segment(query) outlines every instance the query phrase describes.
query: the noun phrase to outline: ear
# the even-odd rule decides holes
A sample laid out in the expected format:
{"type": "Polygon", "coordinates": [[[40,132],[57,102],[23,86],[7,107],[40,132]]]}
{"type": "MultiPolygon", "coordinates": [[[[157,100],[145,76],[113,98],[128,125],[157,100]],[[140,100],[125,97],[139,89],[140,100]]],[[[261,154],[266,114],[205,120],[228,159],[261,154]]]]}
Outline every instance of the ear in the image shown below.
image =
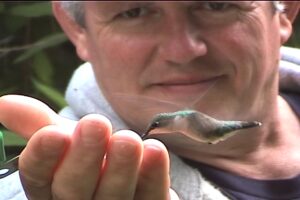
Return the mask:
{"type": "Polygon", "coordinates": [[[284,3],[286,7],[286,14],[290,21],[293,23],[293,22],[296,18],[300,9],[300,2],[298,1],[288,1],[284,2],[284,3]]]}
{"type": "Polygon", "coordinates": [[[279,16],[279,24],[280,32],[281,44],[283,44],[288,41],[288,40],[290,37],[292,33],[292,22],[288,16],[284,13],[280,13],[279,16]]]}
{"type": "Polygon", "coordinates": [[[76,49],[78,55],[82,60],[87,61],[89,60],[89,52],[87,47],[88,43],[87,42],[87,34],[86,30],[77,23],[69,15],[61,6],[60,1],[53,1],[52,4],[52,9],[55,17],[58,22],[65,33],[74,45],[76,49]]]}

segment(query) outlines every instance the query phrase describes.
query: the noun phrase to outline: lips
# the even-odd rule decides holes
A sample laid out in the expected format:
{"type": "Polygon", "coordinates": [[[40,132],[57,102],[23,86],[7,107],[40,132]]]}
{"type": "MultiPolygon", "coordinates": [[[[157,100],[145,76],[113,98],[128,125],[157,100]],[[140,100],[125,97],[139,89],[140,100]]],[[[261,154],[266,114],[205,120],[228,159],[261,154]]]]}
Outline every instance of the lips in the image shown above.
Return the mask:
{"type": "Polygon", "coordinates": [[[154,86],[158,87],[168,93],[177,92],[175,93],[179,92],[183,94],[191,92],[191,93],[196,92],[203,92],[211,87],[219,80],[224,77],[223,75],[219,75],[217,76],[212,76],[203,78],[195,77],[189,76],[191,77],[179,77],[165,80],[154,84],[154,86]]]}
{"type": "Polygon", "coordinates": [[[178,86],[183,85],[181,86],[187,85],[191,85],[204,83],[216,80],[217,78],[218,77],[213,77],[211,78],[196,80],[191,79],[193,78],[187,79],[181,79],[183,80],[178,79],[167,81],[160,83],[157,85],[166,86],[178,86]]]}

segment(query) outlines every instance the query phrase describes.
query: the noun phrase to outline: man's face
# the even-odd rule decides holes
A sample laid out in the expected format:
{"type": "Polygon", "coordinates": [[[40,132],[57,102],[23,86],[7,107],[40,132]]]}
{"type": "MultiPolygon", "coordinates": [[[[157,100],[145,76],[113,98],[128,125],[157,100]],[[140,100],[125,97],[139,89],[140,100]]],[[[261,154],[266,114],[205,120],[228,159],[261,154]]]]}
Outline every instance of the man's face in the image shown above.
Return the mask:
{"type": "Polygon", "coordinates": [[[105,95],[119,115],[137,131],[143,130],[155,113],[188,108],[195,109],[221,119],[250,120],[262,120],[264,115],[272,108],[277,92],[277,66],[279,58],[279,48],[289,35],[289,29],[285,32],[285,27],[279,14],[273,14],[270,2],[248,1],[214,2],[123,2],[87,2],[85,8],[86,13],[85,48],[88,53],[83,57],[93,64],[97,80],[105,95]]]}

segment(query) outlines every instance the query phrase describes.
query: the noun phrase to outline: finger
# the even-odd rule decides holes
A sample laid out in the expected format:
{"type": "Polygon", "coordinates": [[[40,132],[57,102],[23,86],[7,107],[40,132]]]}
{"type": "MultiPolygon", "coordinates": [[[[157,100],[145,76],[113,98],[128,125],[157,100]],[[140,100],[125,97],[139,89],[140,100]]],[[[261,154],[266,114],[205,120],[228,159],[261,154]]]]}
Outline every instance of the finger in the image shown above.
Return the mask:
{"type": "Polygon", "coordinates": [[[136,187],[138,175],[138,171],[140,166],[142,153],[142,140],[137,134],[130,131],[119,131],[112,136],[109,142],[105,166],[104,166],[99,183],[98,189],[96,194],[95,199],[102,200],[131,200],[133,199],[136,187]]]}
{"type": "Polygon", "coordinates": [[[88,115],[80,120],[73,136],[71,144],[67,151],[63,162],[58,169],[53,181],[53,191],[54,199],[91,199],[97,186],[99,176],[103,158],[105,154],[107,145],[111,134],[111,125],[108,119],[99,115],[88,115]]]}
{"type": "Polygon", "coordinates": [[[39,129],[43,127],[51,124],[55,124],[56,121],[59,121],[59,116],[45,104],[37,100],[32,98],[19,95],[8,95],[0,97],[0,122],[6,127],[14,132],[18,133],[25,138],[29,139],[33,133],[34,133],[39,129]]]}
{"type": "Polygon", "coordinates": [[[20,176],[23,187],[29,199],[34,200],[51,199],[51,185],[53,174],[57,165],[65,150],[70,140],[68,136],[62,130],[55,126],[48,126],[38,131],[32,138],[28,143],[26,147],[22,153],[19,160],[19,164],[20,176]]]}
{"type": "Polygon", "coordinates": [[[144,140],[144,151],[143,158],[140,170],[138,183],[135,200],[146,200],[161,199],[165,200],[169,198],[169,189],[170,185],[169,174],[169,158],[168,153],[165,147],[162,143],[157,140],[152,139],[144,140]]]}
{"type": "Polygon", "coordinates": [[[34,133],[41,128],[48,125],[54,124],[58,124],[67,127],[71,126],[73,129],[76,123],[74,121],[63,118],[58,115],[45,104],[42,102],[33,98],[19,95],[8,95],[0,97],[0,122],[6,127],[14,132],[19,134],[28,140],[32,135],[34,133]]]}

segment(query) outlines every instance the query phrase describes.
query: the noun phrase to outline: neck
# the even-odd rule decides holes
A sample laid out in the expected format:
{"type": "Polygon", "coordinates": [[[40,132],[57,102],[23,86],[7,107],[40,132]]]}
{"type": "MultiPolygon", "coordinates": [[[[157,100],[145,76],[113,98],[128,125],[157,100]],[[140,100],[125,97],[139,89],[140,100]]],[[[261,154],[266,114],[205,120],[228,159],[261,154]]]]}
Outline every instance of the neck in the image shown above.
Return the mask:
{"type": "Polygon", "coordinates": [[[279,97],[275,108],[272,114],[267,116],[272,116],[264,120],[262,127],[250,129],[240,134],[238,134],[230,139],[216,145],[197,144],[191,145],[191,141],[183,141],[183,145],[184,149],[180,149],[181,145],[174,147],[170,146],[171,150],[178,154],[196,161],[206,163],[243,176],[260,179],[269,179],[288,178],[300,174],[300,155],[298,155],[300,151],[299,143],[300,137],[300,124],[299,119],[283,98],[279,97]],[[190,149],[185,148],[189,145],[190,149]]]}

